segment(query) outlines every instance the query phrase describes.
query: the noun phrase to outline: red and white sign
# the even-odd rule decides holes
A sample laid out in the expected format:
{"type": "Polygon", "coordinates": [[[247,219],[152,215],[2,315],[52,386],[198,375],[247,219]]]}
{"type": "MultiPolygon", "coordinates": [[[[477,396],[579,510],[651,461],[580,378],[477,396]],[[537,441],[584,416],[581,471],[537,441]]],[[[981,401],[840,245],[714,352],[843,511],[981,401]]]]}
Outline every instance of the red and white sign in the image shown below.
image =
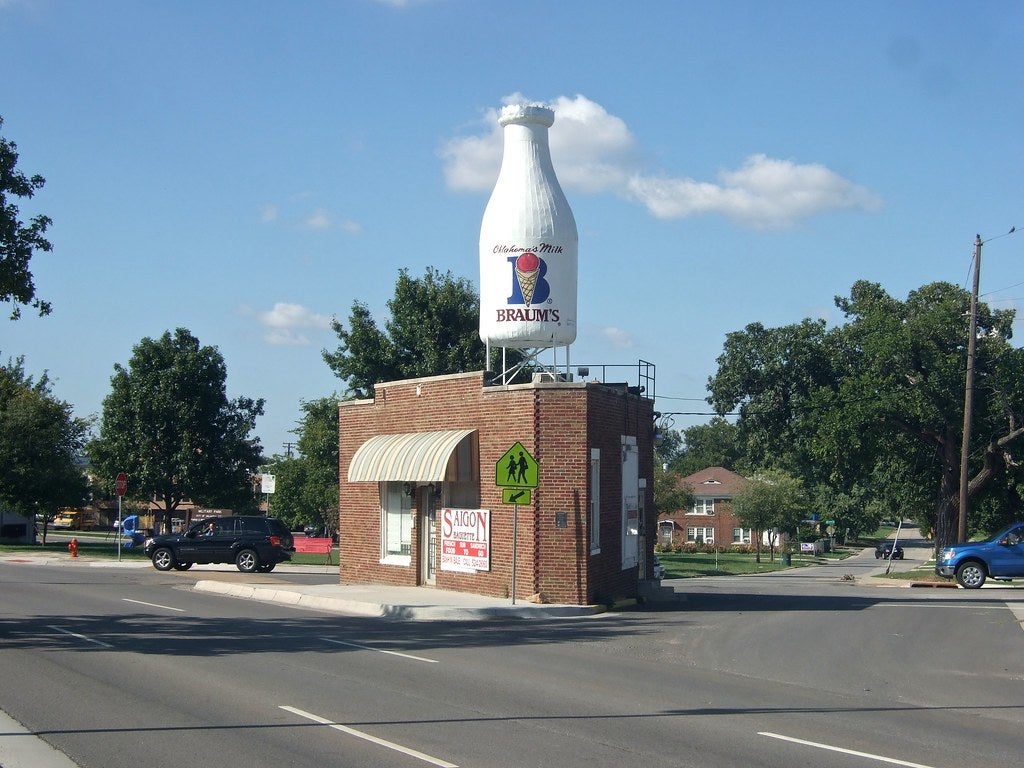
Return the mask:
{"type": "Polygon", "coordinates": [[[448,571],[473,572],[490,570],[489,542],[490,538],[490,510],[442,508],[441,513],[441,570],[448,571]]]}
{"type": "Polygon", "coordinates": [[[126,495],[127,491],[127,477],[125,473],[121,472],[116,476],[115,485],[116,496],[122,497],[126,495]]]}

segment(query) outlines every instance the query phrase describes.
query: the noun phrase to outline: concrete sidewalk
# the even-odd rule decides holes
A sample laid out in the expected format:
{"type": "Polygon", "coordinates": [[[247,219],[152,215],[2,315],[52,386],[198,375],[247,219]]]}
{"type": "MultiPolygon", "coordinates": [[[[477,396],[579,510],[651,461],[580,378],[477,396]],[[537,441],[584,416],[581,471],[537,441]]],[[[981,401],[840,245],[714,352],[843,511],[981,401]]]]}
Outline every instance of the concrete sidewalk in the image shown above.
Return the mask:
{"type": "Polygon", "coordinates": [[[513,604],[510,598],[501,598],[422,587],[405,587],[371,584],[355,585],[333,584],[302,585],[298,584],[259,584],[209,579],[196,582],[195,590],[239,598],[278,603],[316,610],[400,620],[429,620],[562,619],[592,616],[603,611],[603,606],[552,604],[537,604],[519,599],[513,604]]]}

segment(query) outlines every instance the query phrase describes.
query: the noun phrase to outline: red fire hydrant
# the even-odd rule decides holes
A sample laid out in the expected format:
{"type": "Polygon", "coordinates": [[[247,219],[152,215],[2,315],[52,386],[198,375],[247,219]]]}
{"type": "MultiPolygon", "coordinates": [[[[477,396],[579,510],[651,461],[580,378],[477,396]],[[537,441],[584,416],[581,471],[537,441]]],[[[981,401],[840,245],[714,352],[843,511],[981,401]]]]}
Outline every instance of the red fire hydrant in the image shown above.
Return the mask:
{"type": "Polygon", "coordinates": [[[78,545],[77,538],[72,538],[68,545],[68,549],[72,558],[76,558],[78,555],[78,545]]]}

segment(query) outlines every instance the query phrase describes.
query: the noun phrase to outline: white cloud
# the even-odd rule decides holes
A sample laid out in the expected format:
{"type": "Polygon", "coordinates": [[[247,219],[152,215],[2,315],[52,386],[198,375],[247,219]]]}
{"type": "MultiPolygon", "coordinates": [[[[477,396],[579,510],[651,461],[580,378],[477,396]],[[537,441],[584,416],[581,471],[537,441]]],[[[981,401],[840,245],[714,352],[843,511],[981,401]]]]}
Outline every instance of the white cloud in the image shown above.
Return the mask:
{"type": "Polygon", "coordinates": [[[610,343],[612,347],[619,349],[627,349],[634,347],[634,340],[631,334],[624,330],[614,326],[608,326],[601,329],[601,335],[610,343]]]}
{"type": "MultiPolygon", "coordinates": [[[[763,229],[784,228],[822,212],[841,209],[875,210],[881,203],[873,193],[820,164],[774,159],[762,154],[751,155],[738,170],[722,170],[715,181],[700,181],[680,175],[649,176],[642,172],[636,141],[625,122],[585,96],[559,97],[551,104],[556,120],[549,133],[553,159],[562,187],[588,194],[611,192],[643,205],[655,218],[674,219],[707,214],[721,214],[745,226],[763,229]]],[[[439,150],[448,187],[464,191],[490,191],[497,176],[502,154],[502,130],[497,122],[498,109],[486,110],[477,134],[451,139],[439,150]]],[[[538,103],[517,93],[504,98],[503,103],[538,103]]]]}
{"type": "Polygon", "coordinates": [[[333,221],[329,213],[324,208],[318,208],[311,213],[305,218],[303,223],[306,228],[316,230],[324,230],[329,229],[333,226],[333,221]]]}
{"type": "MultiPolygon", "coordinates": [[[[363,230],[361,223],[346,217],[338,217],[333,214],[325,207],[317,207],[303,215],[294,210],[287,210],[283,218],[280,206],[273,203],[267,203],[260,207],[260,221],[265,224],[275,224],[282,221],[286,226],[297,226],[303,229],[315,231],[325,231],[338,229],[349,234],[361,234],[363,230]]],[[[291,208],[309,195],[301,194],[293,197],[289,202],[293,204],[291,208]]]]}
{"type": "Polygon", "coordinates": [[[362,233],[363,229],[362,225],[353,220],[345,218],[340,221],[338,225],[342,230],[351,234],[358,234],[362,233]]]}
{"type": "Polygon", "coordinates": [[[313,343],[303,331],[311,329],[317,331],[329,329],[331,321],[330,317],[312,311],[298,304],[279,302],[270,310],[257,313],[259,321],[265,328],[264,340],[273,345],[307,346],[313,343]]]}
{"type": "Polygon", "coordinates": [[[750,157],[739,170],[719,172],[717,184],[684,179],[660,178],[634,176],[629,183],[630,194],[658,218],[680,218],[701,213],[717,213],[756,228],[783,228],[823,211],[845,209],[874,210],[880,201],[866,189],[852,183],[820,164],[797,164],[791,161],[772,159],[762,154],[750,157]]]}

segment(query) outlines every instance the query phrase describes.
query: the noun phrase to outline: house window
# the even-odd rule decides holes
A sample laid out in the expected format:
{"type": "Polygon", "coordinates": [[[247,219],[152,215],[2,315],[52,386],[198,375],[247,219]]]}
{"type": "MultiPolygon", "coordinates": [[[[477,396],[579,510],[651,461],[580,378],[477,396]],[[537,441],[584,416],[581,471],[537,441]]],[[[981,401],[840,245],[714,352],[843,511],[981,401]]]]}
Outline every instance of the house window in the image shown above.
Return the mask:
{"type": "Polygon", "coordinates": [[[737,527],[732,529],[732,540],[733,544],[749,544],[751,541],[752,533],[752,529],[748,528],[737,527]]]}
{"type": "Polygon", "coordinates": [[[600,449],[590,449],[590,487],[589,491],[590,501],[590,519],[589,523],[590,533],[590,550],[592,554],[600,553],[600,449]]]}
{"type": "Polygon", "coordinates": [[[397,482],[381,483],[382,517],[382,563],[409,565],[411,561],[412,530],[414,521],[413,508],[413,497],[406,493],[405,483],[397,482]]]}
{"type": "Polygon", "coordinates": [[[687,542],[710,543],[714,543],[714,529],[711,527],[687,527],[687,542]]]}
{"type": "Polygon", "coordinates": [[[715,498],[696,498],[691,509],[691,514],[704,515],[713,515],[715,512],[715,498]]]}

